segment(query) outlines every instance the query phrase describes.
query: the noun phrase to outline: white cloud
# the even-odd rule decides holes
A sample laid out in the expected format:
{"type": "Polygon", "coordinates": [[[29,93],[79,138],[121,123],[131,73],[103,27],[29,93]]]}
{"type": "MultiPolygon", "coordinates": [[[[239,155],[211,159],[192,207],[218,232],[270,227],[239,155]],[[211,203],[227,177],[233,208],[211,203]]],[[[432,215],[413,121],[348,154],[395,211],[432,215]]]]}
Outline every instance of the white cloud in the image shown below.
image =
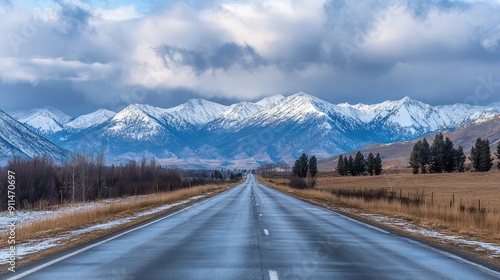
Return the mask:
{"type": "MultiPolygon", "coordinates": [[[[491,60],[500,50],[500,7],[497,2],[472,1],[464,2],[454,1],[445,6],[435,1],[413,2],[400,1],[408,8],[395,11],[386,2],[285,0],[255,1],[212,1],[200,6],[189,5],[183,0],[158,6],[154,12],[139,13],[134,6],[128,5],[111,8],[95,7],[82,1],[72,0],[35,8],[15,5],[7,12],[1,10],[0,33],[17,35],[17,44],[0,44],[0,81],[4,83],[66,81],[78,84],[89,83],[93,86],[81,87],[84,91],[95,90],[100,82],[109,92],[110,98],[130,94],[130,88],[137,86],[168,93],[172,89],[187,89],[202,96],[250,99],[273,93],[285,93],[303,90],[325,95],[338,89],[362,91],[357,83],[363,80],[383,81],[374,88],[364,84],[367,90],[382,91],[386,85],[399,90],[397,78],[407,81],[413,75],[423,75],[425,69],[437,75],[451,74],[432,72],[432,65],[438,61],[448,70],[460,63],[475,66],[459,74],[471,76],[459,79],[468,80],[485,71],[492,71],[491,60]],[[174,63],[166,63],[165,55],[158,51],[163,45],[182,51],[174,63]],[[221,56],[218,52],[230,43],[241,50],[242,58],[233,55],[221,56]],[[355,46],[355,51],[346,58],[341,45],[355,46]],[[403,69],[404,78],[394,74],[393,69],[403,69]],[[240,60],[231,64],[223,59],[240,60]],[[37,31],[29,33],[32,24],[37,31]],[[364,37],[362,45],[355,43],[364,37]]],[[[455,90],[456,86],[445,77],[437,88],[455,90]]],[[[95,97],[95,92],[88,92],[88,96],[95,97]]]]}
{"type": "Polygon", "coordinates": [[[7,83],[26,82],[35,84],[41,81],[54,81],[67,80],[77,82],[94,81],[98,80],[105,81],[113,71],[113,64],[89,63],[84,63],[80,61],[69,61],[62,58],[34,58],[26,59],[10,57],[4,57],[0,59],[0,77],[2,81],[7,83]]]}

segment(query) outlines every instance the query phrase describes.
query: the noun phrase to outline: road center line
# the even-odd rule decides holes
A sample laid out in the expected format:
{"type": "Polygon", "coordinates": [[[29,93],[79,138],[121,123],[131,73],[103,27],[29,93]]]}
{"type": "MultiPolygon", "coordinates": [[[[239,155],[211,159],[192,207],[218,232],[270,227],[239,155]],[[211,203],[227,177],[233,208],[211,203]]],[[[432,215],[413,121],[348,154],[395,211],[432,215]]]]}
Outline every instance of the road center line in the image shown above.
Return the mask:
{"type": "Polygon", "coordinates": [[[277,271],[273,270],[269,270],[269,276],[271,280],[278,280],[278,275],[277,271]]]}
{"type": "Polygon", "coordinates": [[[265,235],[269,235],[269,231],[266,229],[263,230],[265,235]]]}

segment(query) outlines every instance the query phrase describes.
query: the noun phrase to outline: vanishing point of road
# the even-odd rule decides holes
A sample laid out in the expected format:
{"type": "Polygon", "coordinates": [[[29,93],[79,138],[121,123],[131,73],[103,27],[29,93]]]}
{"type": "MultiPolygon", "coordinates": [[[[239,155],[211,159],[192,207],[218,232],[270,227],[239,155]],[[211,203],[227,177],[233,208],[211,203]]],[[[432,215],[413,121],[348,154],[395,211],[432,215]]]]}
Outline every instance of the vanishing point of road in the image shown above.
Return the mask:
{"type": "Polygon", "coordinates": [[[1,276],[27,279],[236,279],[450,279],[500,279],[499,273],[410,239],[402,237],[297,199],[257,183],[253,175],[248,175],[245,182],[222,193],[172,213],[104,238],[28,265],[14,273],[6,274],[1,276]]]}

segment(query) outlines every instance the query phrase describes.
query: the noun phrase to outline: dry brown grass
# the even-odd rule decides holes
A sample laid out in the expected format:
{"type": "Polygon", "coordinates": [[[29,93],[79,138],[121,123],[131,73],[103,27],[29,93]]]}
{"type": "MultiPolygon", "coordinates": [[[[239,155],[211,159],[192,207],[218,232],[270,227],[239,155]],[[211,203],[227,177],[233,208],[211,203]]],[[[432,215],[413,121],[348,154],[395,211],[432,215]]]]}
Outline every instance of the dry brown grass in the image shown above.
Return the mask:
{"type": "MultiPolygon", "coordinates": [[[[224,185],[212,185],[200,186],[152,195],[142,196],[123,201],[119,201],[97,206],[93,208],[72,212],[63,212],[51,218],[29,222],[20,225],[16,230],[16,243],[21,243],[31,239],[42,238],[59,234],[70,230],[79,229],[86,226],[100,223],[132,214],[138,212],[154,208],[162,205],[169,204],[199,195],[221,191],[231,185],[228,184],[224,185]]],[[[7,232],[0,236],[0,248],[7,246],[6,239],[7,232]]]]}
{"type": "Polygon", "coordinates": [[[309,190],[297,190],[286,187],[287,179],[283,178],[260,178],[263,183],[305,199],[312,200],[320,204],[329,206],[333,208],[345,207],[356,208],[365,213],[371,213],[402,217],[416,224],[422,224],[438,230],[500,245],[500,173],[496,170],[486,173],[436,174],[415,175],[407,173],[396,173],[379,176],[341,177],[328,172],[319,175],[315,189],[309,190]],[[337,190],[347,192],[362,192],[366,189],[385,190],[394,193],[394,199],[369,200],[357,197],[337,196],[337,190]],[[400,196],[414,198],[421,195],[425,198],[425,202],[421,204],[403,204],[398,198],[400,196]],[[480,199],[482,212],[477,207],[480,199]],[[450,206],[454,194],[455,204],[450,206]]]}

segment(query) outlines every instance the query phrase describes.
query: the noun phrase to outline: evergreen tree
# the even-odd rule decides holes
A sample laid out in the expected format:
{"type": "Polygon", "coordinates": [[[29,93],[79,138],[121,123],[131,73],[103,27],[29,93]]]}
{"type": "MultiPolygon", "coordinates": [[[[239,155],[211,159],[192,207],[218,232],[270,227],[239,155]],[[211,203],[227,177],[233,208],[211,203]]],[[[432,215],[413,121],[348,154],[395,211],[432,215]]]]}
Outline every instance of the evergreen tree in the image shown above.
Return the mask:
{"type": "Polygon", "coordinates": [[[317,160],[314,154],[309,160],[309,172],[311,176],[311,177],[315,177],[318,171],[317,166],[317,160]]]}
{"type": "Polygon", "coordinates": [[[497,164],[497,168],[500,169],[500,141],[497,146],[497,148],[496,155],[498,160],[497,164]]]}
{"type": "Polygon", "coordinates": [[[336,169],[339,174],[339,175],[344,176],[345,174],[345,170],[343,157],[344,156],[340,155],[338,160],[338,164],[336,169]]]}
{"type": "Polygon", "coordinates": [[[378,152],[374,160],[374,171],[375,175],[380,175],[383,169],[382,168],[382,162],[381,157],[379,153],[378,152]]]}
{"type": "Polygon", "coordinates": [[[409,164],[412,169],[413,174],[418,174],[420,166],[420,149],[422,145],[422,142],[419,140],[414,146],[409,160],[409,164]]]}
{"type": "Polygon", "coordinates": [[[350,154],[348,161],[348,168],[350,175],[355,176],[356,171],[355,170],[354,161],[351,155],[350,154]]]}
{"type": "Polygon", "coordinates": [[[442,173],[445,167],[444,153],[445,155],[444,148],[445,145],[443,136],[440,132],[435,138],[433,143],[430,149],[431,153],[430,160],[430,171],[434,173],[442,173]]]}
{"type": "Polygon", "coordinates": [[[426,139],[425,137],[420,144],[419,151],[419,157],[421,172],[423,174],[427,173],[427,165],[429,165],[430,161],[431,152],[429,144],[426,139]]]}
{"type": "Polygon", "coordinates": [[[472,164],[476,171],[481,172],[486,172],[490,170],[493,165],[493,158],[491,158],[491,154],[489,144],[489,140],[482,140],[479,137],[476,141],[475,145],[471,148],[471,152],[469,158],[471,160],[472,164]]]}
{"type": "Polygon", "coordinates": [[[354,167],[355,175],[361,175],[364,173],[365,169],[365,160],[363,154],[359,151],[358,151],[355,156],[354,161],[354,167]]]}
{"type": "Polygon", "coordinates": [[[458,146],[460,147],[456,150],[455,151],[455,161],[456,170],[459,172],[464,172],[465,170],[465,163],[466,157],[464,153],[463,148],[462,146],[458,146]]]}
{"type": "Polygon", "coordinates": [[[473,168],[474,168],[477,172],[480,167],[480,153],[482,142],[481,138],[478,138],[476,141],[475,145],[471,148],[469,159],[472,163],[473,168]]]}
{"type": "Polygon", "coordinates": [[[493,165],[493,160],[494,160],[491,156],[490,144],[488,139],[484,140],[483,141],[483,142],[480,155],[480,161],[481,171],[484,172],[490,171],[493,165]]]}
{"type": "Polygon", "coordinates": [[[443,152],[444,170],[449,173],[450,173],[456,170],[457,165],[456,164],[457,162],[456,158],[457,152],[453,147],[453,143],[447,136],[444,141],[443,152]]]}
{"type": "Polygon", "coordinates": [[[304,153],[299,157],[298,161],[297,176],[301,178],[305,178],[307,176],[308,168],[308,156],[304,153]]]}
{"type": "Polygon", "coordinates": [[[343,162],[344,171],[344,175],[349,175],[347,174],[351,171],[350,170],[348,159],[345,155],[344,157],[343,162]]]}
{"type": "Polygon", "coordinates": [[[372,153],[369,153],[369,154],[366,160],[366,168],[368,172],[371,176],[373,176],[374,170],[374,157],[372,153]]]}

